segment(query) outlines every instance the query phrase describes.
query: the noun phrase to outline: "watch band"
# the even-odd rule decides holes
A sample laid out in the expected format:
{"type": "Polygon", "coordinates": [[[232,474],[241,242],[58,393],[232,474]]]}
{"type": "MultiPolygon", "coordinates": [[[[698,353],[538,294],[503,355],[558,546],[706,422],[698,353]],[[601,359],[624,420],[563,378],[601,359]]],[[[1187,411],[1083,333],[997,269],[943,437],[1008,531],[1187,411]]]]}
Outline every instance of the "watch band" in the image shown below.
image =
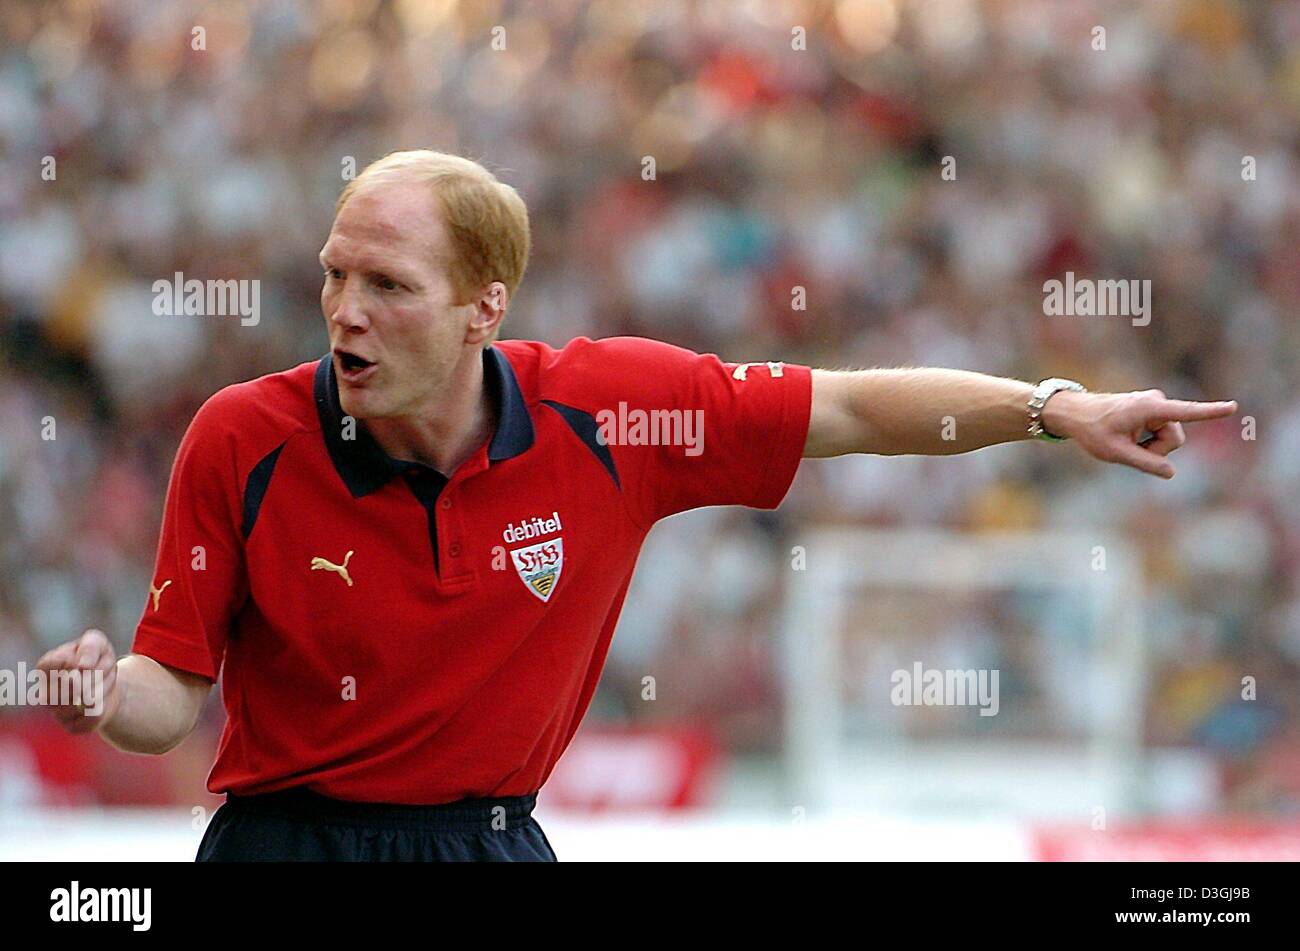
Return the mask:
{"type": "Polygon", "coordinates": [[[1088,392],[1084,386],[1074,381],[1061,378],[1048,378],[1037,384],[1028,402],[1029,425],[1027,430],[1030,436],[1054,442],[1064,442],[1069,437],[1052,435],[1042,425],[1042,414],[1048,399],[1057,392],[1064,390],[1079,392],[1088,392]]]}

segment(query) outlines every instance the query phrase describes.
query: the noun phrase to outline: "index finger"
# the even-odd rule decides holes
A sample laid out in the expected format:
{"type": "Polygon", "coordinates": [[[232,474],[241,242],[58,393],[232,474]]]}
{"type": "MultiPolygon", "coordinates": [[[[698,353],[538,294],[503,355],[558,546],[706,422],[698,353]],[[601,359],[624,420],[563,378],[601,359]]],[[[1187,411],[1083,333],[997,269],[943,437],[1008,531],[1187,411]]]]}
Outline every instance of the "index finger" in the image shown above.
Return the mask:
{"type": "Polygon", "coordinates": [[[1205,402],[1165,399],[1157,406],[1154,416],[1166,421],[1194,422],[1220,418],[1233,415],[1238,409],[1237,401],[1219,401],[1205,402]]]}
{"type": "Polygon", "coordinates": [[[75,666],[77,642],[69,642],[47,652],[38,660],[36,667],[39,670],[69,669],[75,666]]]}

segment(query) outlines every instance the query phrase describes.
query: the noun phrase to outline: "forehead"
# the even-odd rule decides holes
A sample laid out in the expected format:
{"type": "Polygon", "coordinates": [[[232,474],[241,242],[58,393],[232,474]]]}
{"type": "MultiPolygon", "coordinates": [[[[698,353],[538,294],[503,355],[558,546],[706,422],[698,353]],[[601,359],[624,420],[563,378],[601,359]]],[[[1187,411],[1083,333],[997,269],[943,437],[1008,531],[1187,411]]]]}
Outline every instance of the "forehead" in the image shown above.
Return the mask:
{"type": "Polygon", "coordinates": [[[418,181],[392,180],[362,184],[338,212],[322,254],[336,264],[347,264],[354,267],[375,267],[390,264],[429,264],[442,258],[446,242],[442,213],[429,185],[418,181]]]}

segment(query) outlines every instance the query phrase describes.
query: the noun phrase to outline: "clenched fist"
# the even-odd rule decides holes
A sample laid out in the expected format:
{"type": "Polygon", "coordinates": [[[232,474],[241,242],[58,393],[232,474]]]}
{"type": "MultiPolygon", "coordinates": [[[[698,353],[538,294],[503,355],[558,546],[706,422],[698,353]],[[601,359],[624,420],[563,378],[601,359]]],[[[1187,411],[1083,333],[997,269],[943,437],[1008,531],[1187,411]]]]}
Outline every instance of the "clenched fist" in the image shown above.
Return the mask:
{"type": "Polygon", "coordinates": [[[79,638],[52,649],[40,658],[36,666],[43,674],[41,702],[48,705],[56,720],[70,733],[79,734],[97,731],[112,718],[121,700],[117,682],[117,658],[109,641],[102,631],[90,628],[79,638]]]}

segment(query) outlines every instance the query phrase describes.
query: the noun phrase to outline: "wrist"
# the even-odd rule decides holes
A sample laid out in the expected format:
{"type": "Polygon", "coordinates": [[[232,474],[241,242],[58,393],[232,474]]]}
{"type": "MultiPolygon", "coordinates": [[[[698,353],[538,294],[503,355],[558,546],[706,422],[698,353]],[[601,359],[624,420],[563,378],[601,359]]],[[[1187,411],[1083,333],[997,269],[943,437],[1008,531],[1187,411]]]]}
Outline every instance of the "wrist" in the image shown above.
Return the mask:
{"type": "Polygon", "coordinates": [[[1072,380],[1053,377],[1040,382],[1035,386],[1027,403],[1029,425],[1026,432],[1031,436],[1046,440],[1059,442],[1069,438],[1072,428],[1071,411],[1072,405],[1068,399],[1063,404],[1058,394],[1066,392],[1073,396],[1086,393],[1086,388],[1072,380]]]}
{"type": "Polygon", "coordinates": [[[105,692],[103,699],[103,708],[97,719],[95,731],[105,735],[122,705],[126,685],[121,677],[122,669],[121,662],[123,658],[118,658],[114,666],[112,685],[105,692]]]}
{"type": "Polygon", "coordinates": [[[1069,390],[1060,390],[1049,397],[1042,410],[1042,424],[1045,431],[1055,437],[1068,438],[1074,435],[1077,421],[1080,417],[1082,407],[1087,399],[1087,394],[1069,390]]]}

